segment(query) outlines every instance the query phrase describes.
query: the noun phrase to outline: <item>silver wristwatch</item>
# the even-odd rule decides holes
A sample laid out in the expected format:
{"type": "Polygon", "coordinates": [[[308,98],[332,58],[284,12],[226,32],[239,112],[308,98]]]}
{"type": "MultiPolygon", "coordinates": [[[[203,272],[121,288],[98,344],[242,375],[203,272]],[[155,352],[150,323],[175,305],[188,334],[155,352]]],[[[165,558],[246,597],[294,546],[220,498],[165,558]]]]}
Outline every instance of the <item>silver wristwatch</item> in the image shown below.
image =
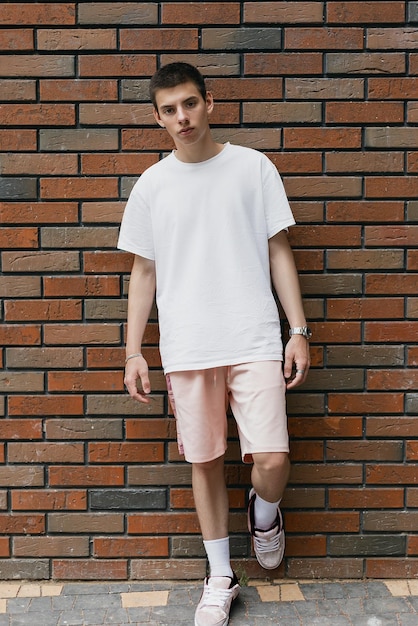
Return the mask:
{"type": "Polygon", "coordinates": [[[301,335],[307,339],[308,340],[312,337],[312,333],[311,329],[307,326],[302,326],[304,327],[297,327],[289,329],[289,335],[290,337],[294,335],[301,335]]]}

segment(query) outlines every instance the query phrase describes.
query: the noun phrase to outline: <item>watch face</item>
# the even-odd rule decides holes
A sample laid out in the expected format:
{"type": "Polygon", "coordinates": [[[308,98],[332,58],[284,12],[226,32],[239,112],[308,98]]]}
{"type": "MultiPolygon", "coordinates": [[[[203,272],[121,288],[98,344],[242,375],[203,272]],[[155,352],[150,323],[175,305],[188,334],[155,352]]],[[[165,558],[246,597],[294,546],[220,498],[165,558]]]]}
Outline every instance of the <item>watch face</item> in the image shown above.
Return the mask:
{"type": "Polygon", "coordinates": [[[306,338],[310,339],[312,336],[312,332],[310,328],[308,327],[307,326],[304,334],[306,337],[306,338]]]}

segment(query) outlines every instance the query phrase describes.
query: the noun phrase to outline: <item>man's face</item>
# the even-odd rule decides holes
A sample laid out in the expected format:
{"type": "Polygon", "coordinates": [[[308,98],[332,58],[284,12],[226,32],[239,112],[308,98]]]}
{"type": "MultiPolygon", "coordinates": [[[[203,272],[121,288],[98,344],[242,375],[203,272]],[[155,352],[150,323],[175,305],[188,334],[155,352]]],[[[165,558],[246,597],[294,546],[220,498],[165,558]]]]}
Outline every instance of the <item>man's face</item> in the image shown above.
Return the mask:
{"type": "Polygon", "coordinates": [[[172,88],[161,89],[156,92],[156,100],[157,108],[154,112],[154,117],[159,125],[166,128],[178,149],[183,145],[188,147],[198,142],[209,131],[209,124],[208,117],[213,109],[213,96],[208,92],[204,101],[197,87],[193,82],[186,82],[172,88]]]}

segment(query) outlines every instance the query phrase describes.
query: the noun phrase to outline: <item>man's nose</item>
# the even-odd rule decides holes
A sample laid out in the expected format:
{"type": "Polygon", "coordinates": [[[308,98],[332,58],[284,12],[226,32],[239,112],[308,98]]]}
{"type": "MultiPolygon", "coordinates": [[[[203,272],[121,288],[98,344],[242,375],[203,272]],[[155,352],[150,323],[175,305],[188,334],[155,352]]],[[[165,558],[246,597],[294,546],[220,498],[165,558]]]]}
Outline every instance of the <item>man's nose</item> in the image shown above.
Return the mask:
{"type": "Polygon", "coordinates": [[[187,121],[187,112],[183,107],[179,107],[177,113],[178,121],[180,122],[184,122],[186,119],[187,121]]]}

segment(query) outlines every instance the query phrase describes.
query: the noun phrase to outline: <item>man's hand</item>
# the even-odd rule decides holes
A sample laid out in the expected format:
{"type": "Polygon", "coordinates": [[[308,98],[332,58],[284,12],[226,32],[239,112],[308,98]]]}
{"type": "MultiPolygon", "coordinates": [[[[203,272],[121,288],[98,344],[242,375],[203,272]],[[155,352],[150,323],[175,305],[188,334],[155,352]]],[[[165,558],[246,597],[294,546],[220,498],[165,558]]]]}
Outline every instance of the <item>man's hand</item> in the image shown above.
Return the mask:
{"type": "Polygon", "coordinates": [[[284,373],[286,381],[286,387],[288,390],[302,384],[306,379],[309,370],[310,364],[309,343],[307,339],[301,335],[292,335],[287,344],[285,350],[284,373]]]}
{"type": "Polygon", "coordinates": [[[150,400],[147,396],[150,393],[151,389],[149,378],[148,365],[143,356],[138,356],[128,360],[125,367],[125,372],[124,383],[131,397],[140,402],[149,404],[150,400]],[[142,389],[141,393],[138,389],[137,384],[138,379],[140,381],[142,389]]]}

